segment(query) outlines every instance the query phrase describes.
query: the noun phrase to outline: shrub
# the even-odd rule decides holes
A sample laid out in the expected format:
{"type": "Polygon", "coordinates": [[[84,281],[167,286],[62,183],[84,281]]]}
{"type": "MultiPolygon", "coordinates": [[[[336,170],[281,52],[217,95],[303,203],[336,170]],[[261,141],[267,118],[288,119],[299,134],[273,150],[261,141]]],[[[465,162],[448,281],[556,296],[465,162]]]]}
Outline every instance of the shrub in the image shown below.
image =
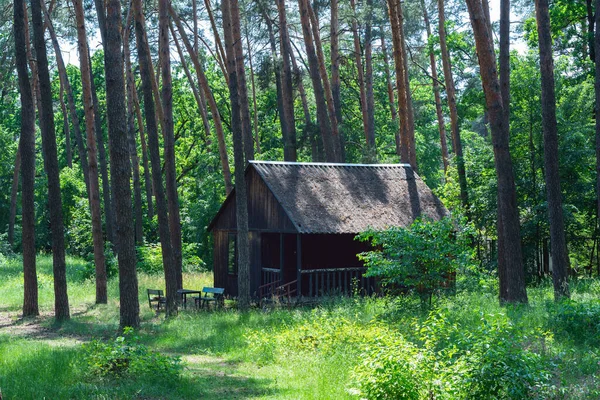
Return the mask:
{"type": "Polygon", "coordinates": [[[139,338],[135,336],[132,328],[125,328],[123,336],[119,336],[111,342],[106,343],[96,340],[83,345],[84,355],[83,360],[88,377],[142,379],[163,379],[167,381],[177,379],[181,373],[182,365],[179,357],[171,357],[149,350],[146,346],[139,344],[139,338]]]}
{"type": "Polygon", "coordinates": [[[362,241],[369,241],[375,250],[359,254],[359,257],[369,269],[366,275],[380,278],[383,284],[399,285],[415,289],[422,299],[423,304],[431,305],[431,299],[434,291],[448,283],[449,278],[458,271],[470,266],[472,258],[472,251],[469,247],[468,228],[449,218],[444,218],[438,221],[418,218],[409,228],[394,228],[384,231],[367,231],[357,237],[362,241]]]}
{"type": "Polygon", "coordinates": [[[583,303],[570,300],[566,300],[559,303],[548,303],[547,306],[549,313],[548,324],[548,328],[560,335],[568,338],[574,342],[580,344],[586,343],[595,345],[600,344],[600,301],[596,300],[583,303]]]}
{"type": "Polygon", "coordinates": [[[139,272],[144,272],[150,274],[158,274],[163,272],[162,249],[160,243],[151,243],[136,247],[138,263],[137,261],[137,268],[139,272]]]}
{"type": "Polygon", "coordinates": [[[426,369],[423,356],[416,347],[399,336],[388,332],[388,335],[382,336],[377,341],[364,345],[361,357],[362,361],[354,370],[353,376],[358,386],[357,391],[361,398],[381,400],[390,399],[420,399],[426,397],[427,389],[426,369]]]}

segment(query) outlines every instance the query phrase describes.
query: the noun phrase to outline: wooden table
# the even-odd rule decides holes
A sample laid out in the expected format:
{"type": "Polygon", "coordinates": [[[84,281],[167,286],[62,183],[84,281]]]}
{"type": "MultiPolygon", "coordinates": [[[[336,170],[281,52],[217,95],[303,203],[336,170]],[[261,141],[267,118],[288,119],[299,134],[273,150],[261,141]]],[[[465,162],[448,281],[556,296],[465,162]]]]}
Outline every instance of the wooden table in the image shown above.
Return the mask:
{"type": "Polygon", "coordinates": [[[187,309],[187,296],[197,294],[199,298],[201,295],[201,291],[199,290],[185,289],[181,289],[177,290],[177,292],[178,296],[179,295],[182,300],[182,304],[184,309],[187,309]]]}

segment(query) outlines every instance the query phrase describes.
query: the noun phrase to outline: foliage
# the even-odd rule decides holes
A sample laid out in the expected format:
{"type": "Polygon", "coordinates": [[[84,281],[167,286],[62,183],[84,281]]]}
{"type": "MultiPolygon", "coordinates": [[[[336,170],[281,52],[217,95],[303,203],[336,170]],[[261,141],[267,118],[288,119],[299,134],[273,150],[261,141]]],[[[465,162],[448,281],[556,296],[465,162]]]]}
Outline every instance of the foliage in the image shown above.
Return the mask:
{"type": "Polygon", "coordinates": [[[600,300],[595,300],[584,303],[570,300],[565,300],[559,303],[548,303],[547,306],[550,318],[548,329],[553,330],[556,334],[569,339],[578,344],[586,343],[592,345],[596,345],[600,344],[600,300]]]}
{"type": "Polygon", "coordinates": [[[167,356],[151,350],[146,346],[139,343],[139,339],[132,328],[126,327],[122,336],[118,336],[112,342],[103,342],[96,340],[83,345],[84,353],[83,361],[88,377],[141,379],[170,381],[178,379],[183,368],[180,358],[167,356]]]}
{"type": "Polygon", "coordinates": [[[152,243],[148,244],[141,245],[136,247],[137,259],[137,269],[138,271],[150,274],[159,274],[163,272],[162,249],[160,243],[152,243]]]}
{"type": "Polygon", "coordinates": [[[363,241],[369,241],[375,250],[359,254],[360,258],[368,268],[367,275],[376,277],[381,279],[384,285],[408,287],[415,290],[421,297],[424,302],[430,303],[434,291],[446,284],[457,271],[464,271],[471,263],[472,253],[469,247],[468,237],[470,230],[467,226],[447,217],[437,221],[421,218],[416,219],[409,228],[391,228],[385,231],[376,231],[372,230],[362,233],[358,238],[363,241]]]}

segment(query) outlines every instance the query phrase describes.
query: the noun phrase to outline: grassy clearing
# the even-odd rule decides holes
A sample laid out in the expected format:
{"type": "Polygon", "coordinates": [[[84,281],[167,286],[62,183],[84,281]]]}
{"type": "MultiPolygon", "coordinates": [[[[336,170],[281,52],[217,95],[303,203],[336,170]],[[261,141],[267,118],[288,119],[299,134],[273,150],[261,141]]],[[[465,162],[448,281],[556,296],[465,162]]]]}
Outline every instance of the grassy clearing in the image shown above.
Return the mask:
{"type": "MultiPolygon", "coordinates": [[[[142,327],[137,333],[140,343],[153,351],[180,358],[185,366],[179,379],[141,378],[104,379],[89,375],[81,362],[84,352],[82,344],[94,339],[111,340],[117,336],[118,324],[117,280],[109,281],[109,305],[94,306],[94,283],[81,279],[78,273],[85,266],[80,260],[69,259],[69,294],[73,312],[73,320],[57,327],[51,317],[52,303],[51,258],[43,256],[39,260],[41,317],[33,320],[17,320],[22,301],[22,279],[19,260],[12,260],[0,268],[0,387],[5,399],[127,399],[132,398],[295,399],[398,398],[391,394],[402,376],[394,368],[399,365],[409,372],[417,378],[414,398],[523,398],[598,399],[600,384],[600,282],[593,280],[582,280],[573,285],[573,302],[554,305],[550,285],[529,289],[531,305],[527,307],[499,307],[493,289],[481,289],[438,300],[431,313],[422,313],[418,301],[410,298],[332,299],[318,307],[268,311],[256,310],[243,314],[230,310],[218,312],[184,312],[170,321],[154,314],[147,305],[145,288],[164,288],[161,276],[140,275],[140,303],[142,327]],[[365,376],[389,396],[379,397],[364,384],[365,376]],[[520,393],[509,388],[524,388],[520,393]],[[380,372],[376,365],[386,366],[380,372]]],[[[210,274],[188,274],[184,276],[185,287],[198,288],[211,284],[210,274]]]]}

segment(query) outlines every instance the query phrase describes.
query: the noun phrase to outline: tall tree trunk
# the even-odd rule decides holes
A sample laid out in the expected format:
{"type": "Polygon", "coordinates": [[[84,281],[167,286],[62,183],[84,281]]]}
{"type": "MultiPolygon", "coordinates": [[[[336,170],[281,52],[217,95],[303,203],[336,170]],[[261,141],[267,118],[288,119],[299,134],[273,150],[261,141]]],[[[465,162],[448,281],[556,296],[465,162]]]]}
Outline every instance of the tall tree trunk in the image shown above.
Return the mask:
{"type": "Polygon", "coordinates": [[[363,128],[366,146],[368,150],[367,153],[371,153],[372,144],[375,144],[370,141],[369,134],[370,130],[367,106],[367,98],[365,85],[364,72],[362,61],[362,52],[358,29],[358,16],[356,12],[355,0],[350,0],[350,2],[353,12],[351,27],[353,35],[354,51],[355,61],[356,63],[358,83],[360,96],[360,107],[362,115],[363,128]]]}
{"type": "Polygon", "coordinates": [[[142,159],[144,170],[144,179],[146,195],[148,219],[152,220],[154,216],[154,209],[152,195],[153,197],[152,181],[150,175],[150,170],[148,158],[148,154],[145,136],[145,130],[136,88],[135,84],[132,89],[132,93],[134,102],[134,106],[136,114],[137,123],[140,135],[140,141],[142,153],[142,159]]]}
{"type": "Polygon", "coordinates": [[[338,125],[330,83],[325,64],[325,59],[322,47],[322,43],[320,37],[318,20],[314,11],[309,1],[305,0],[305,4],[309,15],[316,51],[318,64],[318,71],[321,77],[326,100],[327,108],[331,125],[331,129],[336,162],[343,162],[345,157],[341,136],[338,125]]]}
{"type": "MultiPolygon", "coordinates": [[[[596,184],[597,208],[597,220],[600,221],[600,29],[596,29],[594,36],[595,58],[595,78],[594,82],[596,103],[595,107],[596,151],[596,164],[597,180],[596,184]]],[[[600,0],[595,0],[595,23],[596,27],[600,27],[600,0]]],[[[599,276],[600,274],[600,262],[598,265],[599,276]]]]}
{"type": "Polygon", "coordinates": [[[498,181],[498,206],[501,223],[499,223],[498,236],[502,236],[505,267],[505,276],[500,275],[505,281],[506,292],[501,294],[501,301],[509,303],[527,303],[520,237],[519,212],[517,204],[512,162],[509,149],[509,128],[504,122],[504,111],[497,71],[495,54],[491,39],[489,35],[488,23],[484,15],[481,0],[466,0],[474,33],[480,68],[480,72],[486,100],[486,104],[490,119],[497,177],[498,181]]]}
{"type": "MultiPolygon", "coordinates": [[[[392,121],[396,122],[398,118],[397,107],[396,109],[395,99],[389,66],[389,61],[387,51],[387,46],[385,40],[385,32],[382,25],[380,26],[381,40],[381,46],[383,57],[386,80],[390,110],[392,121]]],[[[395,140],[396,155],[401,156],[401,144],[399,130],[394,133],[395,140]]]]}
{"type": "Polygon", "coordinates": [[[249,284],[249,247],[248,224],[247,193],[245,178],[245,168],[246,164],[242,128],[242,102],[240,98],[241,92],[238,88],[240,81],[236,75],[239,70],[236,66],[236,62],[243,62],[243,58],[237,58],[234,52],[235,24],[235,16],[233,10],[233,4],[237,0],[225,0],[221,2],[222,10],[225,46],[227,57],[227,69],[229,73],[229,94],[231,106],[231,125],[233,136],[235,167],[236,199],[237,242],[238,305],[243,310],[248,308],[250,299],[249,284]]]}
{"type": "Polygon", "coordinates": [[[402,44],[400,38],[400,28],[396,10],[396,0],[387,0],[388,6],[388,11],[392,33],[393,52],[396,77],[396,84],[398,92],[398,110],[400,118],[400,125],[399,129],[400,137],[400,158],[403,163],[410,163],[409,149],[408,120],[408,110],[406,93],[407,91],[405,87],[406,83],[404,76],[404,66],[402,44]]]}
{"type": "Polygon", "coordinates": [[[142,201],[142,197],[140,180],[139,161],[137,150],[135,125],[134,89],[135,85],[130,58],[130,48],[129,44],[130,32],[130,22],[127,18],[127,25],[123,31],[123,53],[126,79],[127,99],[127,126],[129,149],[131,160],[133,175],[134,201],[134,210],[135,222],[134,226],[135,242],[139,245],[143,244],[143,224],[142,201]]]}
{"type": "Polygon", "coordinates": [[[96,279],[96,304],[107,304],[107,280],[101,217],[98,174],[97,151],[95,139],[95,116],[92,98],[91,75],[88,53],[87,35],[85,29],[85,19],[82,0],[72,0],[75,13],[78,41],[78,48],[82,83],[83,101],[85,116],[88,159],[89,185],[89,191],[88,195],[91,213],[92,233],[96,279]]]}
{"type": "Polygon", "coordinates": [[[327,109],[323,86],[319,72],[319,65],[310,28],[309,11],[307,7],[307,0],[299,0],[300,15],[303,34],[309,66],[309,71],[312,82],[316,105],[317,117],[324,148],[326,160],[329,162],[336,162],[337,158],[331,124],[327,109]]]}
{"type": "Polygon", "coordinates": [[[48,28],[55,53],[58,72],[61,83],[64,87],[67,95],[67,103],[73,127],[74,136],[75,136],[83,174],[87,192],[89,193],[89,177],[87,155],[80,127],[80,123],[78,113],[76,108],[74,94],[69,80],[57,37],[50,17],[49,12],[46,8],[45,3],[41,1],[41,4],[44,10],[45,21],[48,28]]]}
{"type": "MultiPolygon", "coordinates": [[[[442,109],[441,99],[439,85],[435,55],[432,48],[429,48],[429,57],[430,61],[432,82],[436,107],[436,112],[440,137],[440,141],[442,156],[442,161],[445,175],[447,174],[448,166],[448,151],[446,137],[445,124],[442,109]]],[[[431,36],[431,29],[428,12],[424,0],[421,0],[421,6],[423,10],[424,21],[426,28],[428,43],[431,36]]]]}
{"type": "Polygon", "coordinates": [[[240,110],[242,122],[242,129],[245,157],[246,161],[254,159],[254,150],[252,136],[252,130],[248,99],[248,94],[245,67],[245,60],[243,50],[243,42],[241,36],[241,28],[239,8],[239,4],[238,0],[230,0],[230,11],[233,40],[233,48],[236,59],[235,64],[237,70],[237,74],[240,106],[240,110]]]}
{"type": "Polygon", "coordinates": [[[61,81],[60,86],[60,102],[61,110],[63,117],[63,133],[65,137],[65,154],[67,162],[67,166],[72,169],[72,153],[70,133],[70,128],[69,124],[68,113],[65,102],[64,103],[65,89],[63,84],[61,81]]]}
{"type": "Polygon", "coordinates": [[[542,121],[544,136],[544,167],[547,194],[553,269],[552,273],[554,286],[554,296],[556,301],[570,296],[569,291],[568,278],[569,260],[566,241],[563,215],[559,169],[558,131],[557,126],[554,72],[548,0],[536,0],[536,13],[542,83],[541,87],[542,121]]]}
{"type": "Polygon", "coordinates": [[[302,77],[302,72],[299,68],[292,48],[291,41],[288,34],[287,41],[287,46],[289,50],[289,60],[291,61],[292,71],[293,75],[297,77],[298,81],[298,91],[300,95],[303,111],[305,122],[305,126],[308,127],[312,125],[311,119],[306,92],[303,84],[302,77]]]}
{"type": "Polygon", "coordinates": [[[38,300],[38,287],[36,269],[35,231],[35,207],[34,196],[35,174],[35,110],[33,96],[27,68],[27,60],[26,43],[29,39],[25,34],[25,5],[23,0],[14,0],[13,8],[14,18],[15,57],[19,83],[21,107],[21,131],[19,147],[22,151],[21,165],[22,187],[22,235],[24,299],[23,304],[23,317],[39,315],[38,300]]]}
{"type": "Polygon", "coordinates": [[[161,168],[158,134],[158,128],[156,117],[153,87],[156,83],[151,73],[152,62],[147,37],[145,20],[142,10],[141,0],[133,0],[133,4],[136,38],[144,104],[147,130],[154,191],[156,202],[156,209],[158,217],[159,237],[161,244],[163,265],[165,273],[165,280],[169,279],[167,286],[167,316],[176,312],[176,295],[177,285],[175,271],[175,262],[170,235],[167,201],[163,186],[161,168]]]}
{"type": "Polygon", "coordinates": [[[233,188],[231,179],[231,175],[225,142],[223,128],[220,114],[214,97],[203,69],[199,62],[197,54],[193,52],[193,49],[186,35],[180,20],[175,10],[171,6],[170,12],[183,42],[194,65],[198,81],[204,92],[210,108],[218,142],[219,152],[225,184],[226,193],[229,194],[233,188]]]}
{"type": "MultiPolygon", "coordinates": [[[[290,45],[286,11],[285,8],[285,0],[277,0],[279,26],[281,65],[281,69],[277,68],[276,71],[280,72],[282,107],[283,114],[281,116],[283,119],[285,127],[284,144],[284,159],[287,161],[296,161],[297,159],[295,120],[294,115],[294,100],[292,78],[292,67],[290,62],[293,57],[292,50],[290,45]]],[[[275,54],[275,40],[272,34],[272,27],[270,27],[270,33],[273,37],[271,40],[273,46],[272,50],[275,54]]]]}
{"type": "MultiPolygon", "coordinates": [[[[206,9],[211,25],[215,42],[217,48],[217,52],[220,56],[221,62],[220,64],[226,80],[228,84],[228,78],[225,64],[227,62],[225,53],[218,29],[217,28],[213,14],[211,5],[210,0],[204,0],[205,5],[206,9]]],[[[197,52],[194,53],[198,54],[197,52]]]]}
{"type": "Polygon", "coordinates": [[[106,50],[104,54],[104,62],[106,69],[107,116],[109,131],[109,148],[111,167],[111,179],[115,205],[116,224],[119,228],[116,233],[118,248],[120,315],[120,326],[139,327],[139,314],[138,283],[136,271],[136,258],[132,209],[131,205],[132,201],[130,182],[131,171],[126,121],[125,89],[124,66],[122,54],[121,17],[121,8],[119,0],[107,0],[106,37],[106,50]]]}
{"type": "Polygon", "coordinates": [[[176,291],[182,288],[182,241],[180,211],[176,177],[174,129],[171,67],[170,62],[169,17],[169,0],[159,0],[159,46],[162,80],[162,94],[164,126],[163,134],[164,140],[164,158],[166,174],[166,191],[167,197],[170,235],[175,264],[175,268],[172,272],[165,269],[165,278],[167,283],[174,279],[175,286],[171,287],[167,286],[167,303],[170,289],[172,293],[175,308],[176,291]],[[174,274],[168,278],[167,274],[174,274]]]}
{"type": "Polygon", "coordinates": [[[593,0],[586,0],[587,22],[588,25],[587,30],[587,45],[589,49],[589,56],[591,61],[595,62],[595,56],[596,52],[595,43],[595,26],[597,26],[595,18],[593,0]]]}
{"type": "MultiPolygon", "coordinates": [[[[8,236],[8,241],[11,247],[14,246],[14,229],[16,218],[17,206],[17,202],[19,183],[19,179],[22,160],[21,144],[19,142],[19,146],[16,152],[13,172],[13,176],[11,188],[10,207],[9,215],[8,236]]],[[[34,120],[35,118],[35,110],[34,112],[34,120]]]]}
{"type": "Polygon", "coordinates": [[[339,38],[340,34],[339,23],[339,11],[338,0],[331,0],[330,7],[330,47],[331,69],[331,88],[334,106],[335,107],[337,123],[341,125],[342,121],[341,89],[340,76],[340,66],[341,58],[339,52],[339,38]]]}
{"type": "Polygon", "coordinates": [[[39,80],[41,107],[40,114],[40,126],[42,134],[42,144],[45,168],[48,179],[48,200],[52,238],[55,309],[55,319],[60,320],[68,320],[70,316],[67,289],[63,218],[57,150],[54,123],[54,115],[52,103],[52,93],[44,35],[41,5],[39,1],[31,0],[34,46],[36,54],[39,80]]]}
{"type": "Polygon", "coordinates": [[[255,79],[251,48],[247,26],[247,22],[245,23],[246,30],[245,34],[246,38],[246,45],[248,54],[248,58],[250,73],[251,88],[252,92],[253,108],[254,135],[254,141],[256,145],[256,152],[260,154],[260,143],[258,123],[258,114],[257,101],[255,79]]]}
{"type": "Polygon", "coordinates": [[[452,142],[453,150],[455,154],[460,190],[461,201],[464,208],[467,210],[469,209],[469,203],[467,187],[466,174],[463,155],[462,144],[459,127],[458,114],[456,104],[456,94],[452,71],[451,62],[446,40],[445,15],[444,0],[438,0],[439,22],[440,45],[447,99],[450,112],[450,118],[452,142]]]}
{"type": "Polygon", "coordinates": [[[365,41],[364,45],[365,57],[365,74],[366,96],[367,124],[367,147],[369,148],[370,152],[367,159],[376,160],[376,154],[374,110],[373,76],[372,53],[372,32],[373,8],[373,0],[366,0],[367,8],[366,12],[367,12],[365,28],[365,41]]]}

